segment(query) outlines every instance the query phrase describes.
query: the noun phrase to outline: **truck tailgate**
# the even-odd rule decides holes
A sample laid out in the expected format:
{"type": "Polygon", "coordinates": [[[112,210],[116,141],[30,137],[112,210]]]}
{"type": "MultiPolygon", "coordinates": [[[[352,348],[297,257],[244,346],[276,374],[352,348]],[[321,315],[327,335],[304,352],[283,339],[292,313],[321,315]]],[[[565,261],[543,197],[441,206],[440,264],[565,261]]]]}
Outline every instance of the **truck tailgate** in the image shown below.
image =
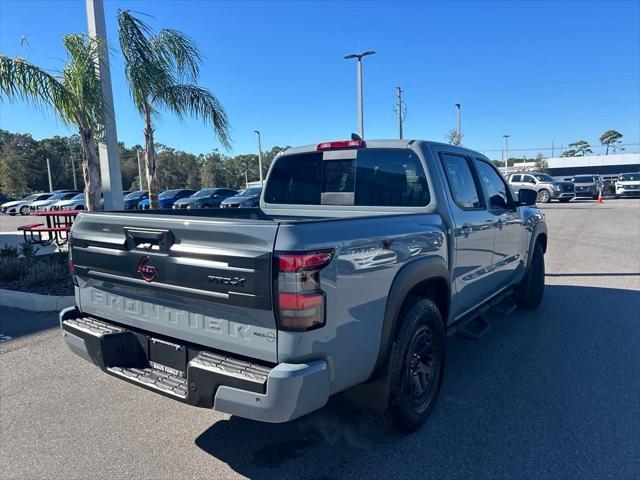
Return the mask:
{"type": "Polygon", "coordinates": [[[272,304],[272,253],[278,228],[278,222],[263,220],[223,219],[164,215],[84,213],[79,215],[72,229],[72,255],[78,286],[78,307],[85,313],[168,337],[271,362],[277,362],[277,330],[272,304]]]}

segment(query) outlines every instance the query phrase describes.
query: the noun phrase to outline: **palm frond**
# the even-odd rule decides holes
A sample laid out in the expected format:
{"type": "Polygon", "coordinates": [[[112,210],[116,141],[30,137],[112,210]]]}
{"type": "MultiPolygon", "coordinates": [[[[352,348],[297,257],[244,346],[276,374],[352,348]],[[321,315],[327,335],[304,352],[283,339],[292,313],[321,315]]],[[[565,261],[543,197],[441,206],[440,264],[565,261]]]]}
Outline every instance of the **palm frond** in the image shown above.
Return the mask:
{"type": "Polygon", "coordinates": [[[125,72],[136,108],[143,115],[148,99],[152,92],[172,83],[173,79],[165,64],[159,59],[150,39],[153,35],[151,29],[143,22],[134,16],[127,10],[118,10],[119,42],[125,62],[125,72]]]}
{"type": "Polygon", "coordinates": [[[0,93],[10,100],[23,100],[38,106],[46,106],[54,109],[66,123],[71,123],[71,103],[70,95],[59,80],[41,68],[36,66],[21,58],[9,58],[0,54],[0,93]]]}
{"type": "Polygon", "coordinates": [[[158,92],[154,100],[160,103],[180,117],[192,116],[201,118],[207,123],[212,125],[215,133],[224,148],[230,148],[231,143],[228,118],[221,104],[214,94],[207,89],[194,85],[176,84],[168,87],[158,92]]]}
{"type": "Polygon", "coordinates": [[[106,54],[106,46],[104,41],[89,37],[85,34],[64,35],[63,42],[68,54],[68,60],[64,69],[62,82],[68,92],[72,93],[78,107],[78,114],[79,120],[85,127],[90,126],[94,128],[103,122],[105,104],[99,75],[96,69],[96,64],[102,54],[106,54]]]}
{"type": "Polygon", "coordinates": [[[160,59],[173,71],[179,76],[191,80],[196,80],[199,74],[200,63],[202,59],[198,47],[191,38],[176,30],[168,29],[163,29],[156,35],[150,39],[155,51],[160,59]]]}

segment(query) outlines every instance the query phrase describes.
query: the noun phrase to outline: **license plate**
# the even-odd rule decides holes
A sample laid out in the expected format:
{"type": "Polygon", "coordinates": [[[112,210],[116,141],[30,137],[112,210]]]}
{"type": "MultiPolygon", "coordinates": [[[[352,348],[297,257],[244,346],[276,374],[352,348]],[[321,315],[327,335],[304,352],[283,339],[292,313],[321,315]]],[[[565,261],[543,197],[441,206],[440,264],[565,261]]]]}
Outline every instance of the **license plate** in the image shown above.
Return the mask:
{"type": "Polygon", "coordinates": [[[185,346],[176,344],[164,340],[153,338],[149,338],[149,362],[152,367],[165,372],[175,375],[186,377],[187,351],[185,346]]]}

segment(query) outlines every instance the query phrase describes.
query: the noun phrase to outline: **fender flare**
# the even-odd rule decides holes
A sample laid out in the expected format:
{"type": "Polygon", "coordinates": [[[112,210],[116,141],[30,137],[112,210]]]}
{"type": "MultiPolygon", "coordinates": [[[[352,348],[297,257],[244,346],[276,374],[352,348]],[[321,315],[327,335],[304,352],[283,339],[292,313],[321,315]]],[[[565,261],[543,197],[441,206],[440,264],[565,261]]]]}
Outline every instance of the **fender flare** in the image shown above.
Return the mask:
{"type": "MultiPolygon", "coordinates": [[[[539,221],[536,225],[531,235],[529,242],[529,247],[527,253],[527,258],[526,269],[528,269],[530,265],[533,255],[532,256],[533,249],[540,236],[543,235],[548,239],[548,232],[545,222],[539,221]]],[[[545,252],[546,250],[546,243],[545,245],[545,252]]]]}
{"type": "MultiPolygon", "coordinates": [[[[410,291],[417,285],[426,280],[441,280],[447,287],[446,297],[449,305],[451,301],[451,288],[450,273],[445,260],[441,257],[434,256],[426,258],[414,260],[400,269],[392,282],[387,300],[378,355],[371,377],[372,380],[380,374],[388,360],[395,337],[395,333],[402,307],[410,291]]],[[[444,328],[447,324],[447,318],[443,318],[444,328]]]]}

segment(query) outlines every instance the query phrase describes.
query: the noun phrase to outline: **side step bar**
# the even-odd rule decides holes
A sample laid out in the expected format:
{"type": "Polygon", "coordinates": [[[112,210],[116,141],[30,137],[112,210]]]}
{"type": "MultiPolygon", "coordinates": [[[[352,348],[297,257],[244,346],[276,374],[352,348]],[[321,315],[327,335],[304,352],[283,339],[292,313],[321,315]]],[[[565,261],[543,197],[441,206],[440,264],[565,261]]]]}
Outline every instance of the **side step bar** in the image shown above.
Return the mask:
{"type": "Polygon", "coordinates": [[[458,335],[473,340],[478,340],[491,329],[491,323],[487,316],[488,313],[496,313],[502,315],[510,315],[517,307],[511,296],[513,290],[507,290],[492,298],[472,312],[468,314],[460,320],[448,330],[448,336],[458,335]]]}

